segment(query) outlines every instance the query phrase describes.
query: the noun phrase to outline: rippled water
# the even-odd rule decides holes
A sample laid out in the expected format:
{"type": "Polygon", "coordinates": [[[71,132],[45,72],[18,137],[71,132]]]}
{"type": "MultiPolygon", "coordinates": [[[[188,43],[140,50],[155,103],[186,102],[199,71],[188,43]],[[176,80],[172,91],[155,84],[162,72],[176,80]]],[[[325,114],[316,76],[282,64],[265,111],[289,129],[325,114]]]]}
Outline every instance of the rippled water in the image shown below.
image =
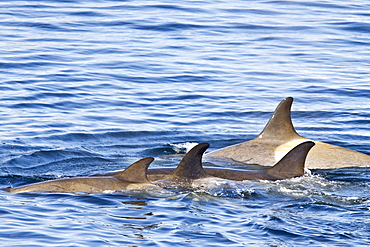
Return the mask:
{"type": "MultiPolygon", "coordinates": [[[[305,137],[345,147],[369,154],[370,120],[370,49],[370,5],[365,1],[190,1],[44,0],[22,1],[9,0],[0,3],[0,162],[0,184],[2,188],[21,185],[58,177],[85,175],[123,169],[136,160],[148,156],[157,158],[152,167],[175,166],[186,149],[194,143],[209,142],[212,150],[253,138],[261,131],[277,104],[287,96],[295,97],[292,115],[297,131],[305,137]]],[[[288,246],[368,246],[370,242],[370,168],[344,168],[335,170],[312,171],[310,176],[277,182],[259,181],[234,182],[206,191],[170,194],[154,193],[74,195],[70,194],[11,194],[0,191],[0,238],[3,246],[288,246]]]]}

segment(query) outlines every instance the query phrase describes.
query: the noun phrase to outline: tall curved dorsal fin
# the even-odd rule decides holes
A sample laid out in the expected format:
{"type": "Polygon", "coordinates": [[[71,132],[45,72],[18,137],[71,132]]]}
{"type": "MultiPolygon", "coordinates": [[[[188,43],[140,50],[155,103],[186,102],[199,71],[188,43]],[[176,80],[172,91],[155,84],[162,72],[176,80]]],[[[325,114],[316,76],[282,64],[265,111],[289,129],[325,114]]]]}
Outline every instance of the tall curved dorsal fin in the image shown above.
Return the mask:
{"type": "Polygon", "coordinates": [[[301,137],[296,132],[292,123],[291,116],[291,108],[293,100],[293,97],[288,97],[283,100],[280,103],[276,108],[273,114],[266,125],[262,132],[258,136],[256,139],[272,139],[287,140],[301,137]]]}
{"type": "Polygon", "coordinates": [[[304,175],[304,171],[305,163],[307,155],[310,150],[315,144],[315,143],[311,141],[307,141],[298,145],[291,150],[278,162],[272,167],[264,171],[271,176],[277,179],[283,179],[295,177],[304,175]]]}
{"type": "Polygon", "coordinates": [[[147,170],[150,164],[153,162],[154,158],[150,157],[147,157],[139,160],[132,164],[130,166],[120,173],[114,176],[115,177],[120,180],[129,182],[134,183],[150,183],[150,182],[147,177],[147,170]]]}
{"type": "Polygon", "coordinates": [[[208,148],[210,145],[207,143],[200,143],[191,149],[183,158],[180,163],[175,170],[172,175],[173,178],[178,178],[197,179],[201,178],[208,177],[207,173],[204,170],[202,166],[202,157],[204,153],[208,148]]]}

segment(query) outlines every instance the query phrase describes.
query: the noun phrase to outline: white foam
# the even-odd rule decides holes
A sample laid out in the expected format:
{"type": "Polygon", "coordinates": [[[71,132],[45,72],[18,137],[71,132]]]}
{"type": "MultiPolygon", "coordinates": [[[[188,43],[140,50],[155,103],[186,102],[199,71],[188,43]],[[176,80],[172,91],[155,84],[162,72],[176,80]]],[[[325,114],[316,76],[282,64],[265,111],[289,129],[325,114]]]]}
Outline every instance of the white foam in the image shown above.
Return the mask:
{"type": "Polygon", "coordinates": [[[176,153],[178,153],[182,152],[183,149],[186,149],[186,153],[188,152],[194,147],[200,143],[192,142],[185,142],[186,143],[169,144],[174,147],[175,148],[173,148],[176,153]]]}

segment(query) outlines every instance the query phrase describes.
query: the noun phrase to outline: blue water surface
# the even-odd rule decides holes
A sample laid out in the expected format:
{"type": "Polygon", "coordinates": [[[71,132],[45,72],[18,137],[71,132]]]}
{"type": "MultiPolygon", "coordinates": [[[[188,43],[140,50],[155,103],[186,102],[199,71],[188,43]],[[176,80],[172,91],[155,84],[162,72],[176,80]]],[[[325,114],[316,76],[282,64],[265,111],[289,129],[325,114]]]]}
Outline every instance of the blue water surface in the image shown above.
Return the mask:
{"type": "MultiPolygon", "coordinates": [[[[302,136],[370,154],[370,2],[357,0],[343,1],[270,1],[262,0],[201,1],[35,0],[27,1],[9,0],[0,2],[0,182],[1,189],[51,179],[121,170],[140,158],[151,156],[155,158],[152,167],[176,166],[185,151],[196,143],[207,142],[211,144],[209,151],[254,138],[263,128],[279,101],[291,95],[294,99],[292,117],[297,130],[302,136]]],[[[312,171],[312,175],[281,181],[251,181],[237,182],[205,191],[166,193],[140,192],[124,194],[52,194],[32,193],[12,194],[0,191],[0,238],[2,246],[344,246],[370,246],[370,167],[312,171]]],[[[227,164],[232,168],[239,164],[227,164]]]]}

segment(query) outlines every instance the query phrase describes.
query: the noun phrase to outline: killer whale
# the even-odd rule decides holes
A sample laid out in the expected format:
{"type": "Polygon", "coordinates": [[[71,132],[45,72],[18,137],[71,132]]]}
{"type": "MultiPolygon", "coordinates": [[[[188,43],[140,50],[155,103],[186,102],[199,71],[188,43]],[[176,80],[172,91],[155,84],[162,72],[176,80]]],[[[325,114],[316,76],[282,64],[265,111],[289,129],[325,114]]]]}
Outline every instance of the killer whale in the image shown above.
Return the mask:
{"type": "MultiPolygon", "coordinates": [[[[203,154],[210,145],[207,143],[201,143],[192,148],[183,158],[178,166],[173,170],[171,174],[153,182],[155,184],[165,188],[179,188],[204,189],[214,186],[215,182],[231,180],[239,181],[248,180],[282,180],[304,175],[304,171],[305,159],[309,151],[315,144],[311,140],[300,144],[291,150],[276,164],[272,167],[265,170],[253,171],[236,170],[216,168],[203,168],[202,161],[203,154]]],[[[154,180],[156,179],[153,173],[150,179],[154,180]]],[[[157,174],[161,174],[159,169],[157,169],[157,174]]]]}
{"type": "Polygon", "coordinates": [[[7,188],[6,190],[12,193],[29,192],[48,192],[71,193],[85,192],[86,193],[98,193],[158,188],[183,188],[192,189],[209,187],[216,181],[234,180],[238,181],[247,180],[276,180],[293,178],[304,174],[304,169],[305,159],[310,149],[314,146],[313,142],[308,141],[298,145],[291,150],[276,164],[272,167],[265,170],[253,171],[236,170],[217,168],[208,168],[204,169],[202,165],[202,158],[204,153],[210,145],[207,143],[201,143],[192,148],[182,159],[177,167],[170,169],[166,168],[148,169],[149,165],[153,162],[154,158],[148,157],[135,162],[123,171],[110,173],[103,175],[94,175],[87,177],[81,177],[61,179],[41,182],[16,188],[7,188]]]}
{"type": "Polygon", "coordinates": [[[209,143],[200,143],[194,147],[184,156],[179,164],[173,171],[170,175],[163,178],[159,180],[154,181],[153,183],[163,188],[168,189],[198,189],[206,184],[209,186],[215,181],[219,180],[223,180],[222,178],[214,177],[206,173],[202,165],[202,157],[204,153],[209,146],[209,143]]]}
{"type": "Polygon", "coordinates": [[[146,175],[146,170],[155,158],[148,157],[135,162],[123,171],[112,176],[98,177],[81,177],[62,179],[41,182],[16,188],[8,188],[6,190],[12,193],[29,192],[56,192],[75,193],[79,192],[94,193],[101,193],[113,191],[120,191],[155,187],[148,179],[146,175]]]}
{"type": "MultiPolygon", "coordinates": [[[[164,179],[179,177],[194,179],[198,176],[203,178],[209,176],[230,180],[242,181],[245,180],[280,180],[303,176],[305,172],[305,162],[307,155],[312,147],[315,145],[313,141],[306,141],[291,149],[286,155],[270,168],[261,170],[244,170],[236,169],[214,168],[202,167],[202,159],[204,152],[208,149],[209,145],[208,143],[201,143],[192,148],[182,159],[177,168],[153,168],[147,170],[147,176],[150,181],[153,182],[164,179]],[[186,172],[191,173],[192,174],[183,174],[186,172]],[[182,168],[185,172],[180,172],[182,168]]],[[[105,174],[97,174],[91,176],[114,176],[122,171],[117,172],[113,172],[105,174]]]]}
{"type": "Polygon", "coordinates": [[[310,140],[316,144],[309,153],[306,160],[306,168],[311,169],[327,169],[347,167],[358,167],[370,165],[370,156],[365,154],[341,147],[313,140],[300,136],[294,128],[291,117],[291,108],[293,101],[293,97],[287,97],[279,104],[263,130],[256,138],[248,141],[223,148],[206,154],[205,157],[218,157],[229,158],[235,161],[248,164],[258,164],[264,166],[270,166],[283,156],[293,147],[299,144],[310,140]]]}

